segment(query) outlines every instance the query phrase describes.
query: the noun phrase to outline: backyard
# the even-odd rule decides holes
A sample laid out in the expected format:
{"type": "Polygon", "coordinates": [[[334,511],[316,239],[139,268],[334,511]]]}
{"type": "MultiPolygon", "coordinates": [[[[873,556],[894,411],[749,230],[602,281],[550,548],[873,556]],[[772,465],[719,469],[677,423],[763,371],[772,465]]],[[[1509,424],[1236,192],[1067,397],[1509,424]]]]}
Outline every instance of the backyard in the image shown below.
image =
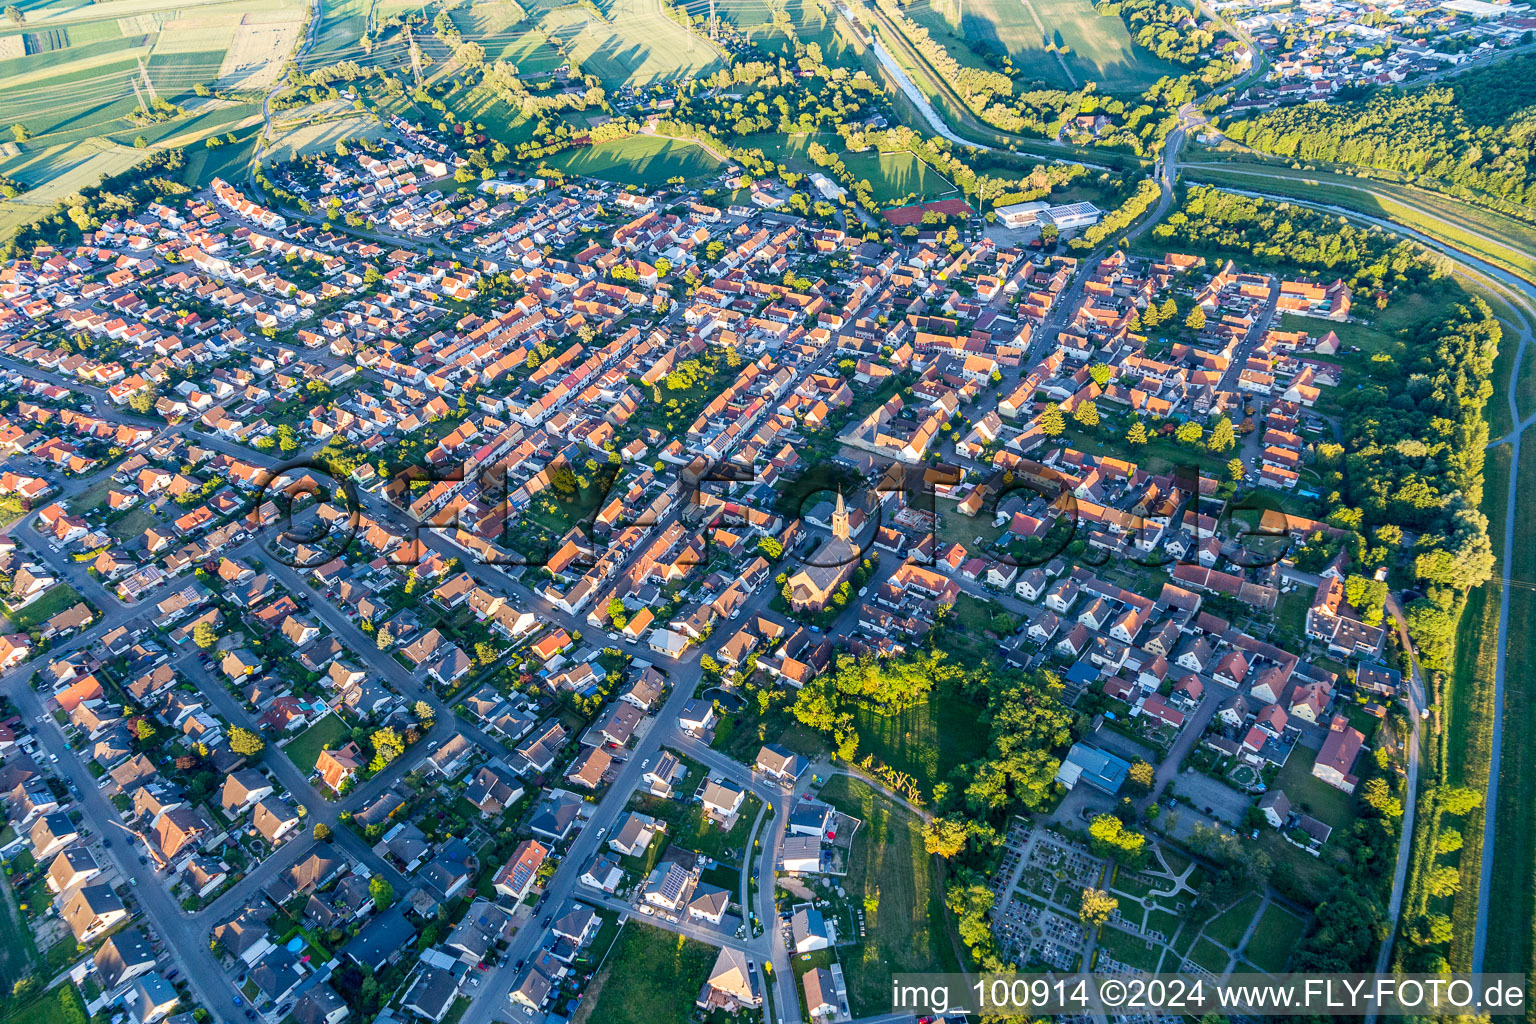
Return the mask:
{"type": "Polygon", "coordinates": [[[286,744],[284,750],[294,765],[306,774],[312,771],[322,749],[333,748],[350,731],[343,721],[335,715],[326,715],[286,744]]]}
{"type": "MultiPolygon", "coordinates": [[[[749,793],[745,797],[732,828],[727,832],[708,820],[703,813],[702,804],[691,801],[686,803],[673,799],[662,799],[638,793],[629,804],[635,810],[666,822],[668,826],[667,839],[686,848],[724,862],[739,866],[750,841],[750,832],[761,806],[761,800],[749,793]]],[[[655,840],[651,847],[659,849],[665,840],[655,840]]],[[[693,785],[696,777],[691,773],[688,785],[693,785]]]]}
{"type": "Polygon", "coordinates": [[[1354,797],[1331,786],[1311,774],[1317,752],[1298,745],[1293,751],[1271,787],[1285,792],[1292,806],[1303,810],[1333,827],[1336,832],[1347,827],[1354,819],[1354,797]]]}
{"type": "Polygon", "coordinates": [[[47,590],[41,597],[21,608],[12,610],[8,605],[5,609],[5,615],[19,632],[30,632],[53,616],[73,606],[81,601],[80,594],[67,584],[60,583],[47,590]]]}

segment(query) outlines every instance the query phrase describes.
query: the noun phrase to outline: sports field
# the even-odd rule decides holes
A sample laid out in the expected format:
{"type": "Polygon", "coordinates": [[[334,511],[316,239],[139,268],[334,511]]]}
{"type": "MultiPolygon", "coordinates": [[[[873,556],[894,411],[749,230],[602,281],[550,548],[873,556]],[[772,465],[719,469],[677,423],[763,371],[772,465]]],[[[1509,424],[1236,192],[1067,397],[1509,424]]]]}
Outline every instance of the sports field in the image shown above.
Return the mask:
{"type": "Polygon", "coordinates": [[[902,8],[906,15],[925,28],[963,64],[981,68],[992,67],[981,56],[988,49],[1011,56],[1021,79],[1041,78],[1055,87],[1074,88],[1093,80],[1108,92],[1141,91],[1166,74],[1178,73],[1175,67],[1135,47],[1121,18],[1099,16],[1089,0],[920,0],[902,8]]]}

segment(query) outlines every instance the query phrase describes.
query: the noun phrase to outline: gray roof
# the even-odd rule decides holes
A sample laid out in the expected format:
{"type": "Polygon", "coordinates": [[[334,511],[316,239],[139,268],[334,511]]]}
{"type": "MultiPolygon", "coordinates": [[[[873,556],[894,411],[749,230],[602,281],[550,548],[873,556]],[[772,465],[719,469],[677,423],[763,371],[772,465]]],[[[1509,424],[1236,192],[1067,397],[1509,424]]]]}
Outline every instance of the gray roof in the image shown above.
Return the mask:
{"type": "Polygon", "coordinates": [[[148,937],[139,928],[127,928],[110,937],[95,954],[94,962],[103,989],[109,991],[117,986],[124,974],[134,967],[155,962],[155,955],[148,937]]]}
{"type": "Polygon", "coordinates": [[[415,938],[416,930],[397,908],[389,908],[369,921],[345,947],[342,951],[360,965],[377,969],[389,960],[391,956],[415,938]]]}
{"type": "Polygon", "coordinates": [[[434,1020],[440,1019],[457,994],[458,988],[456,980],[450,972],[433,967],[423,965],[406,994],[402,1006],[413,1009],[434,1020]]]}
{"type": "Polygon", "coordinates": [[[347,1003],[328,984],[321,982],[308,989],[297,1002],[292,1011],[292,1015],[297,1024],[323,1024],[328,1014],[339,1008],[345,1007],[347,1003]]]}
{"type": "Polygon", "coordinates": [[[808,937],[814,937],[827,938],[827,931],[823,915],[815,907],[803,907],[794,913],[792,920],[792,933],[796,943],[808,937]]]}

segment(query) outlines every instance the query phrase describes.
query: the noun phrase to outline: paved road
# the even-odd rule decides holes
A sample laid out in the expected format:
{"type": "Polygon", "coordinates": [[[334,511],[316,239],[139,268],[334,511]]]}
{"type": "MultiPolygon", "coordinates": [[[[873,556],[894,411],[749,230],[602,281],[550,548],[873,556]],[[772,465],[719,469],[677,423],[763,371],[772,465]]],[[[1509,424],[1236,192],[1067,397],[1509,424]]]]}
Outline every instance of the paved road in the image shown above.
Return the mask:
{"type": "MultiPolygon", "coordinates": [[[[1411,731],[1406,783],[1409,799],[1404,802],[1404,810],[1388,908],[1389,919],[1395,924],[1400,918],[1402,899],[1409,867],[1416,810],[1416,798],[1420,761],[1421,734],[1419,709],[1424,707],[1424,687],[1417,657],[1409,637],[1406,620],[1396,596],[1389,594],[1388,608],[1398,629],[1400,641],[1410,657],[1410,687],[1404,695],[1411,731]]],[[[1395,926],[1387,935],[1379,950],[1376,969],[1378,974],[1389,970],[1396,930],[1395,926]]]]}

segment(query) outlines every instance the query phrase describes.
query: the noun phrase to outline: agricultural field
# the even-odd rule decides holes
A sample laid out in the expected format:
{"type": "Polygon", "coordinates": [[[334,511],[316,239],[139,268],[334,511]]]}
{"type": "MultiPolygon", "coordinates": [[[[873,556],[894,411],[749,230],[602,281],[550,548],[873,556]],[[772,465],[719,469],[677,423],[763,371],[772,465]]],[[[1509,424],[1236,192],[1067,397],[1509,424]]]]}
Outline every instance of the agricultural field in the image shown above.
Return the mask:
{"type": "Polygon", "coordinates": [[[315,40],[307,55],[312,58],[324,56],[339,56],[339,52],[356,47],[368,27],[372,16],[373,0],[327,0],[321,4],[320,23],[315,34],[315,40]]]}
{"type": "Polygon", "coordinates": [[[273,82],[298,39],[306,8],[302,0],[241,0],[204,9],[185,9],[166,0],[125,1],[87,6],[51,4],[29,10],[21,30],[0,36],[0,105],[7,123],[24,123],[39,144],[74,142],[96,134],[131,133],[135,126],[125,118],[138,107],[133,81],[142,86],[146,77],[156,97],[173,103],[186,103],[198,83],[224,89],[253,88],[273,82]]]}
{"type": "Polygon", "coordinates": [[[904,8],[904,13],[929,31],[961,64],[988,69],[984,53],[1006,53],[1021,71],[1020,79],[1042,78],[1053,87],[1075,88],[1093,80],[1108,92],[1140,92],[1168,73],[1177,73],[1176,67],[1136,48],[1121,18],[1098,16],[1089,0],[976,0],[963,4],[955,0],[921,0],[904,8]]]}
{"type": "Polygon", "coordinates": [[[527,11],[514,0],[477,0],[470,5],[457,7],[450,12],[451,19],[462,34],[480,41],[494,38],[521,24],[527,17],[527,11]]]}
{"type": "Polygon", "coordinates": [[[11,142],[0,158],[0,171],[26,185],[30,191],[0,205],[0,237],[7,236],[74,193],[131,168],[156,148],[188,147],[188,181],[198,182],[208,164],[229,169],[249,159],[254,128],[261,116],[258,90],[274,82],[301,35],[306,9],[304,0],[241,0],[193,9],[163,0],[118,0],[92,5],[56,3],[29,6],[19,29],[0,35],[0,104],[4,125],[22,124],[31,136],[19,146],[11,142]],[[144,96],[180,106],[180,114],[141,124],[132,118],[141,108],[135,85],[144,96]],[[205,156],[202,144],[209,136],[233,134],[236,142],[205,156]],[[228,98],[198,97],[193,92],[198,84],[222,91],[228,98]]]}
{"type": "Polygon", "coordinates": [[[0,203],[0,238],[4,238],[46,213],[66,197],[107,177],[129,170],[147,156],[147,151],[94,138],[77,144],[51,146],[43,150],[29,151],[0,162],[0,173],[21,181],[30,189],[18,197],[0,203]]]}
{"type": "Polygon", "coordinates": [[[564,151],[548,158],[546,164],[568,174],[580,175],[654,188],[677,176],[698,179],[715,172],[720,164],[699,146],[691,142],[638,135],[596,145],[564,151]]]}
{"type": "MultiPolygon", "coordinates": [[[[826,62],[857,66],[853,59],[863,48],[846,24],[840,30],[836,7],[824,0],[741,0],[731,3],[718,3],[716,9],[721,22],[733,25],[757,46],[770,53],[793,57],[793,41],[820,46],[826,62]]],[[[708,4],[699,0],[688,0],[680,5],[693,16],[708,17],[708,4]]]]}
{"type": "MultiPolygon", "coordinates": [[[[1536,689],[1527,670],[1536,644],[1529,629],[1513,628],[1507,638],[1503,733],[1500,783],[1495,811],[1496,841],[1493,854],[1493,876],[1510,896],[1489,900],[1485,966],[1486,970],[1528,972],[1536,958],[1536,940],[1532,926],[1533,893],[1536,889],[1536,808],[1528,797],[1535,772],[1532,752],[1536,750],[1536,689]]],[[[1517,542],[1536,529],[1536,503],[1525,501],[1516,506],[1514,560],[1502,570],[1513,580],[1526,581],[1536,577],[1529,545],[1517,542]]],[[[1510,623],[1528,623],[1536,613],[1536,601],[1527,587],[1510,587],[1510,623]]],[[[1514,467],[1522,482],[1521,491],[1526,492],[1536,477],[1536,447],[1523,447],[1518,465],[1514,467]]],[[[1487,601],[1496,602],[1501,594],[1489,584],[1487,601]]]]}
{"type": "Polygon", "coordinates": [[[383,126],[371,115],[360,114],[315,122],[297,124],[288,128],[279,127],[263,154],[263,163],[284,163],[298,155],[334,150],[338,142],[344,139],[379,138],[384,135],[383,126]]]}
{"type": "Polygon", "coordinates": [[[550,6],[547,2],[531,6],[530,12],[539,18],[538,29],[588,73],[597,75],[611,87],[626,85],[637,88],[660,82],[710,73],[720,66],[719,55],[707,37],[689,31],[666,16],[658,0],[602,0],[596,5],[603,15],[597,18],[586,8],[573,5],[550,6]]]}

